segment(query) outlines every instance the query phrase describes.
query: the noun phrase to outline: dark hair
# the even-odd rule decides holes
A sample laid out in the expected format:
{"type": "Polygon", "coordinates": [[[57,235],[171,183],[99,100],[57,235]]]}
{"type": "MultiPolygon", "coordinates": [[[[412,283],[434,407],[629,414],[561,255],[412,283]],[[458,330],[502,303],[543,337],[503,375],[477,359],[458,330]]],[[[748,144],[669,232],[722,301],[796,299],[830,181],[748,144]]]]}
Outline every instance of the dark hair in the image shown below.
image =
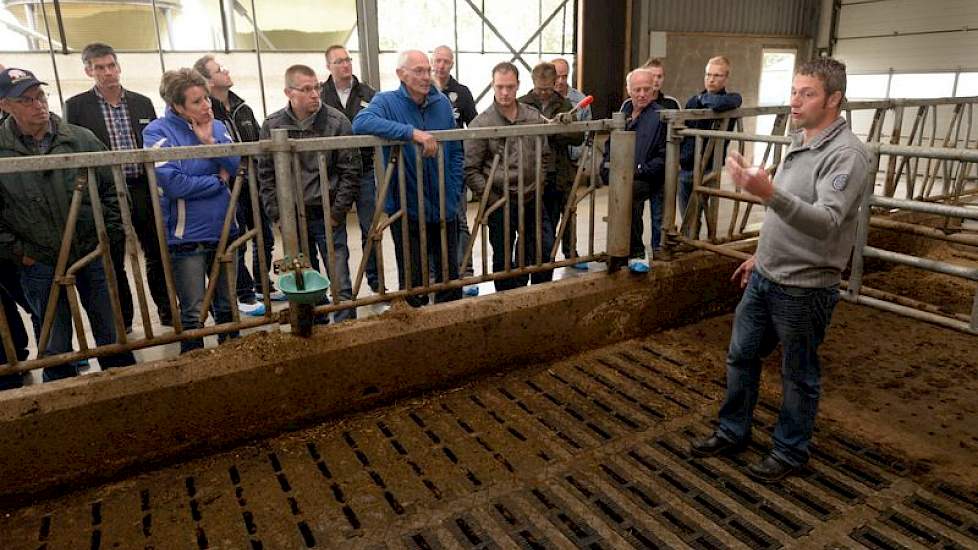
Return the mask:
{"type": "Polygon", "coordinates": [[[117,56],[114,50],[110,45],[104,43],[96,42],[85,46],[82,52],[82,58],[83,62],[87,67],[93,59],[111,55],[115,61],[118,61],[117,56]]]}
{"type": "Polygon", "coordinates": [[[546,62],[541,62],[534,67],[531,73],[531,77],[534,81],[542,79],[551,80],[556,80],[557,76],[557,72],[555,67],[552,63],[546,62]]]}
{"type": "Polygon", "coordinates": [[[494,66],[491,73],[491,77],[494,78],[495,74],[500,73],[513,73],[516,77],[518,82],[519,78],[519,71],[516,65],[510,62],[500,62],[494,66]]]}
{"type": "Polygon", "coordinates": [[[797,75],[813,76],[821,80],[825,89],[826,96],[830,96],[837,91],[841,92],[842,98],[845,98],[847,81],[845,64],[833,58],[827,57],[821,57],[806,62],[799,66],[796,72],[797,75]]]}
{"type": "Polygon", "coordinates": [[[183,106],[186,99],[186,90],[195,86],[199,86],[207,90],[207,83],[203,76],[195,70],[188,68],[183,68],[176,70],[166,71],[162,77],[160,87],[160,94],[165,103],[172,109],[177,105],[183,106]]]}
{"type": "Polygon", "coordinates": [[[211,61],[215,61],[215,56],[210,54],[206,54],[197,60],[193,65],[193,69],[206,79],[210,79],[212,75],[211,76],[210,72],[207,67],[207,63],[211,61]]]}

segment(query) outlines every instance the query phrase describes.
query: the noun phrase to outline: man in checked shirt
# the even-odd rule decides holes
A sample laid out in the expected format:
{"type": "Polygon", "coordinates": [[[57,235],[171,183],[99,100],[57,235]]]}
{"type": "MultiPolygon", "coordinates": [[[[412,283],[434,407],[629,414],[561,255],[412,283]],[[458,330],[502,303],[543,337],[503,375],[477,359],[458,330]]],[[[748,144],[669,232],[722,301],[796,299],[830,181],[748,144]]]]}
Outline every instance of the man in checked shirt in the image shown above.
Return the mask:
{"type": "MultiPolygon", "coordinates": [[[[122,70],[112,46],[100,42],[86,45],[82,53],[85,73],[96,82],[93,88],[67,100],[65,107],[66,122],[88,128],[111,150],[143,149],[142,131],[157,115],[149,98],[122,87],[120,78],[122,70]]],[[[130,197],[132,224],[144,253],[146,276],[152,298],[156,305],[161,324],[169,326],[172,321],[159,247],[155,229],[155,222],[146,172],[141,164],[122,165],[130,197]]],[[[134,311],[131,293],[125,271],[125,244],[112,251],[127,332],[131,329],[134,311]]]]}

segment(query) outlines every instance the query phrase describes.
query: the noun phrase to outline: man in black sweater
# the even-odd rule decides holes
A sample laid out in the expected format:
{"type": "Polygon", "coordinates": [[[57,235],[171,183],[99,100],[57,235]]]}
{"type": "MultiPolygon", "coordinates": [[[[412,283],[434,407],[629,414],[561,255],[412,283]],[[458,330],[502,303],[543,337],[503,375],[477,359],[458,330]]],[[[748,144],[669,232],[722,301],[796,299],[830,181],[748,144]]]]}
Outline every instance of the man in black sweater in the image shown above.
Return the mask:
{"type": "MultiPolygon", "coordinates": [[[[240,96],[230,90],[234,83],[228,68],[218,63],[213,55],[208,54],[197,60],[193,68],[207,80],[214,117],[224,123],[235,142],[251,142],[259,140],[260,127],[251,109],[240,96]]],[[[258,243],[256,237],[252,241],[252,271],[248,270],[245,260],[247,247],[243,244],[237,251],[237,275],[236,280],[238,308],[241,313],[250,316],[261,316],[265,314],[262,292],[258,243]]],[[[236,222],[249,230],[255,227],[248,177],[248,159],[241,159],[242,188],[236,210],[236,222]]],[[[271,270],[274,235],[262,207],[260,211],[260,227],[263,237],[266,274],[271,270]]],[[[270,300],[283,301],[287,298],[281,291],[275,289],[269,276],[270,300]]]]}
{"type": "MultiPolygon", "coordinates": [[[[101,42],[86,45],[82,52],[85,73],[96,82],[93,88],[68,99],[65,105],[65,118],[67,122],[89,129],[111,150],[143,149],[142,131],[157,115],[149,98],[121,86],[121,66],[112,47],[101,42]]],[[[130,199],[132,225],[144,253],[146,276],[152,298],[156,305],[162,325],[171,325],[172,318],[155,225],[155,221],[145,168],[139,164],[128,164],[123,167],[130,199]]],[[[134,312],[131,293],[125,270],[125,240],[123,246],[113,247],[112,254],[126,328],[131,330],[134,312]]]]}
{"type": "MultiPolygon", "coordinates": [[[[367,84],[359,81],[353,73],[352,59],[344,46],[332,45],[326,51],[325,56],[330,77],[321,84],[320,96],[323,103],[344,113],[351,122],[358,112],[369,104],[376,92],[367,84]]],[[[373,149],[368,147],[360,149],[361,169],[359,193],[355,203],[358,221],[361,231],[361,245],[364,253],[367,249],[367,237],[376,208],[376,187],[373,163],[373,149]]],[[[377,271],[376,250],[368,259],[365,271],[368,283],[372,291],[379,292],[379,281],[377,271]]]]}

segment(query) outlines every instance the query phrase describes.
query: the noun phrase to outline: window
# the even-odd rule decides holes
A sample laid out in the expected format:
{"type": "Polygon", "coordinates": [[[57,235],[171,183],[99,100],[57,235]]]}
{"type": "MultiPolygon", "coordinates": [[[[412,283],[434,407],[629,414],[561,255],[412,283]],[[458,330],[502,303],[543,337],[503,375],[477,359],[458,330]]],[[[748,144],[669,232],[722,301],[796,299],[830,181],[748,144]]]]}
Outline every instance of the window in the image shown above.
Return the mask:
{"type": "MultiPolygon", "coordinates": [[[[764,50],[762,54],[762,68],[759,91],[759,106],[767,106],[786,105],[790,97],[790,92],[796,57],[796,50],[764,50]]],[[[775,115],[764,115],[756,118],[756,134],[771,134],[774,125],[775,115]]],[[[765,144],[755,143],[753,147],[753,157],[755,165],[762,163],[765,148],[765,144]]],[[[768,163],[773,159],[769,158],[768,163]]]]}
{"type": "Polygon", "coordinates": [[[872,75],[851,75],[847,76],[847,85],[846,96],[848,100],[853,101],[872,99],[880,99],[888,97],[887,93],[889,85],[889,74],[874,74],[872,75]]]}
{"type": "Polygon", "coordinates": [[[953,93],[954,81],[955,77],[954,73],[918,73],[914,74],[894,74],[891,81],[889,98],[930,98],[951,97],[953,93]]]}

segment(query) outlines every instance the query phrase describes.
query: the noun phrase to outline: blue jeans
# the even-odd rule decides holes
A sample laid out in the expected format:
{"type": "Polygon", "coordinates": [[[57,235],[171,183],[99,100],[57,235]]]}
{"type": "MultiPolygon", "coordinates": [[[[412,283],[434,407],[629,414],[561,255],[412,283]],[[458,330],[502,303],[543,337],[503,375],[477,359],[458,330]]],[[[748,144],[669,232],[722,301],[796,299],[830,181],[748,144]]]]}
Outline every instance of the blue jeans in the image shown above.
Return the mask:
{"type": "MultiPolygon", "coordinates": [[[[339,286],[338,295],[341,301],[352,301],[353,297],[349,263],[349,251],[347,243],[347,230],[345,222],[332,228],[335,256],[332,271],[325,270],[330,278],[330,284],[339,286]]],[[[319,257],[328,258],[328,251],[326,239],[327,235],[324,220],[321,213],[317,212],[307,212],[308,236],[310,244],[310,264],[313,269],[320,270],[319,257]]],[[[333,312],[333,319],[338,322],[350,319],[356,319],[356,307],[333,312]]],[[[323,303],[330,304],[328,296],[323,303]]]]}
{"type": "MultiPolygon", "coordinates": [[[[518,234],[519,225],[518,218],[519,201],[512,196],[509,204],[510,216],[509,234],[510,250],[510,269],[519,268],[519,241],[524,242],[524,266],[536,266],[536,231],[535,198],[524,202],[524,226],[525,234],[518,234]]],[[[506,229],[503,208],[499,208],[488,217],[489,235],[492,251],[492,265],[494,274],[504,272],[506,258],[505,243],[506,229]]],[[[534,284],[552,281],[553,270],[549,270],[493,281],[497,292],[525,286],[529,280],[534,284]]],[[[554,243],[554,232],[550,218],[544,208],[541,216],[542,224],[541,230],[542,260],[545,263],[549,261],[549,255],[554,243]]]]}
{"type": "MultiPolygon", "coordinates": [[[[651,185],[650,197],[646,200],[650,204],[651,220],[651,242],[653,251],[658,251],[661,246],[661,232],[663,217],[664,186],[660,184],[651,185]]],[[[644,229],[644,214],[646,199],[633,201],[631,232],[630,257],[645,258],[645,247],[643,239],[644,229]]]]}
{"type": "MultiPolygon", "coordinates": [[[[376,189],[375,174],[373,169],[369,169],[360,177],[360,188],[356,203],[356,209],[358,221],[361,231],[361,242],[362,252],[366,252],[368,234],[376,209],[376,189]]],[[[365,272],[368,284],[371,288],[375,287],[379,282],[377,271],[376,248],[367,261],[365,272]]]]}
{"type": "MultiPolygon", "coordinates": [[[[190,243],[169,246],[173,270],[174,280],[180,307],[181,322],[184,330],[201,328],[201,310],[206,289],[206,281],[215,258],[216,243],[190,243]]],[[[235,298],[228,290],[225,269],[221,268],[219,272],[215,295],[211,305],[211,312],[217,325],[233,321],[231,308],[235,298]]],[[[196,349],[203,348],[203,338],[180,341],[181,354],[196,349]]],[[[234,332],[218,335],[218,340],[222,343],[228,338],[236,338],[239,332],[234,332]]],[[[232,265],[232,273],[236,271],[232,265]]]]}
{"type": "MultiPolygon", "coordinates": [[[[75,273],[75,287],[90,324],[97,345],[105,345],[117,342],[111,304],[104,270],[101,259],[97,259],[75,273]]],[[[32,266],[19,266],[21,285],[32,312],[38,319],[42,319],[46,310],[54,274],[54,267],[37,261],[32,266]]],[[[73,325],[66,295],[63,290],[59,295],[47,348],[38,355],[46,356],[72,351],[73,325]]],[[[73,363],[44,369],[42,378],[45,382],[78,375],[78,365],[73,363]]],[[[132,352],[124,352],[98,359],[103,369],[127,366],[136,363],[132,352]]]]}
{"type": "Polygon", "coordinates": [[[823,340],[839,295],[837,286],[822,288],[805,288],[780,285],[754,271],[736,311],[727,360],[727,394],[719,413],[718,435],[732,442],[747,441],[750,437],[753,410],[758,398],[762,359],[772,352],[780,341],[782,348],[783,401],[773,436],[772,454],[785,463],[797,467],[809,459],[809,443],[812,435],[820,394],[820,366],[817,351],[823,340]]]}

